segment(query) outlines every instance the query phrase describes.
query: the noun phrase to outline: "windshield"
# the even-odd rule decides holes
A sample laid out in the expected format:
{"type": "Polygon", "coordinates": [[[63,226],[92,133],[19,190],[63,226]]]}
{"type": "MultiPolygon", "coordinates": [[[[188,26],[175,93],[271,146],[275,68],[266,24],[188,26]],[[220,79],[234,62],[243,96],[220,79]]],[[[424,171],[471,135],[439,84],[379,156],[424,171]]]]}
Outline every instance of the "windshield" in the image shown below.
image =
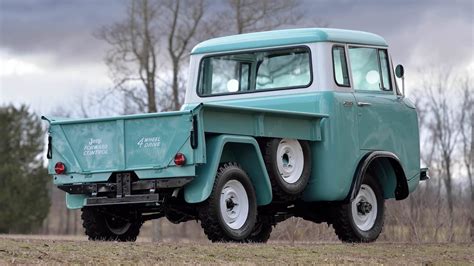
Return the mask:
{"type": "Polygon", "coordinates": [[[206,57],[202,59],[200,66],[198,86],[198,95],[205,96],[242,93],[269,90],[308,87],[311,83],[311,62],[309,49],[305,47],[284,49],[232,54],[206,57]]]}

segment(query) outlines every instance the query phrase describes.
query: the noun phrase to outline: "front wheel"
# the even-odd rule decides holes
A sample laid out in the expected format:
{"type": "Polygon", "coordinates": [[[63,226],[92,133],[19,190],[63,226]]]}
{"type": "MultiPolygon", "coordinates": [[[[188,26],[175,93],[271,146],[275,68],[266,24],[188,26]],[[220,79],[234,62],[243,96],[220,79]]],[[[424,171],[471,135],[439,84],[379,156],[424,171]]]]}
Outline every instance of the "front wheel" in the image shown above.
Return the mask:
{"type": "Polygon", "coordinates": [[[256,220],[257,213],[256,198],[255,192],[252,184],[246,173],[236,163],[226,163],[219,167],[213,189],[210,196],[201,206],[199,212],[199,217],[205,233],[212,242],[245,242],[246,238],[252,233],[256,220]]]}
{"type": "Polygon", "coordinates": [[[382,231],[384,220],[384,202],[383,191],[377,179],[372,175],[367,173],[364,177],[362,184],[358,193],[354,200],[350,203],[341,205],[336,207],[335,216],[333,219],[333,227],[340,240],[344,242],[372,242],[376,240],[382,231]]]}

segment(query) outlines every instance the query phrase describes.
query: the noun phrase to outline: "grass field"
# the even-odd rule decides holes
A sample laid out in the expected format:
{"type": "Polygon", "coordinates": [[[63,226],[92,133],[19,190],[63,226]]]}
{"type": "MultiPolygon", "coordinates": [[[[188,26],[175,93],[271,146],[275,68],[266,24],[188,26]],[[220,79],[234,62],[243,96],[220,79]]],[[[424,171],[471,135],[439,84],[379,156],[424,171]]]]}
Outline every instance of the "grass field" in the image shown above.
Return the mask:
{"type": "Polygon", "coordinates": [[[314,263],[392,264],[474,264],[474,247],[473,243],[459,244],[394,244],[386,243],[364,244],[314,243],[298,243],[293,245],[289,243],[245,244],[213,244],[206,242],[184,243],[148,243],[144,242],[132,243],[100,242],[88,242],[81,238],[74,240],[55,239],[47,238],[43,239],[37,238],[0,236],[0,264],[11,263],[27,264],[34,263],[91,263],[120,264],[139,263],[143,264],[160,263],[172,264],[179,263],[195,263],[252,264],[256,265],[267,264],[307,264],[314,263]]]}

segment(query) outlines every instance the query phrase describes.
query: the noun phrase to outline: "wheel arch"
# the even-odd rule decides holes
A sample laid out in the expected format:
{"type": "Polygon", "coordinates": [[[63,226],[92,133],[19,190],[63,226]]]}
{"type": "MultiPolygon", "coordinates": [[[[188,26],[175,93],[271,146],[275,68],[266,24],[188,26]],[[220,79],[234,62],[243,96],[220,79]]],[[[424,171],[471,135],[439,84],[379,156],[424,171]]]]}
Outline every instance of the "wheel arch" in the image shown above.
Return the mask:
{"type": "Polygon", "coordinates": [[[206,143],[207,163],[197,166],[195,179],[184,188],[184,196],[187,203],[198,203],[207,199],[211,193],[218,168],[220,163],[225,162],[233,161],[238,163],[248,175],[256,191],[257,205],[265,205],[270,203],[272,199],[272,193],[270,180],[267,172],[259,146],[255,138],[246,136],[228,135],[221,135],[206,137],[206,143]]]}
{"type": "Polygon", "coordinates": [[[368,172],[374,173],[374,175],[378,177],[380,183],[384,191],[384,199],[393,198],[400,200],[407,198],[409,193],[408,182],[402,165],[398,157],[393,153],[385,151],[373,151],[366,154],[360,161],[354,175],[352,184],[348,195],[344,201],[348,202],[352,201],[356,196],[361,186],[364,175],[368,172]]]}

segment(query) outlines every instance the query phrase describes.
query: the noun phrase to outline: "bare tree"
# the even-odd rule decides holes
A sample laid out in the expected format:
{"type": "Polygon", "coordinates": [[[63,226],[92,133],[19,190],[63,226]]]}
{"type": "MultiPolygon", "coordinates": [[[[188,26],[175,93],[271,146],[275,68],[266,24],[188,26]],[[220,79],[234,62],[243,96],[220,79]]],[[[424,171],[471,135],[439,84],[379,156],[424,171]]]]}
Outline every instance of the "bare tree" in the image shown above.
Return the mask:
{"type": "Polygon", "coordinates": [[[171,80],[172,98],[172,104],[171,109],[178,110],[181,104],[180,97],[180,83],[179,76],[182,69],[181,67],[183,62],[187,57],[191,48],[199,39],[203,32],[208,36],[212,36],[213,32],[212,27],[205,27],[211,25],[206,22],[204,17],[205,13],[206,5],[204,0],[170,0],[164,2],[164,6],[166,20],[162,24],[162,30],[167,39],[167,50],[169,58],[171,62],[172,76],[171,80]]]}
{"type": "Polygon", "coordinates": [[[459,115],[459,121],[461,137],[462,153],[464,167],[465,167],[470,187],[470,233],[471,241],[474,241],[474,180],[473,176],[474,154],[474,100],[472,94],[471,82],[470,82],[469,78],[465,78],[462,82],[462,100],[461,109],[459,115]]]}
{"type": "MultiPolygon", "coordinates": [[[[121,91],[127,99],[133,102],[139,112],[156,112],[161,110],[179,109],[181,103],[180,92],[182,82],[179,80],[183,62],[187,57],[192,46],[204,36],[212,36],[212,23],[206,23],[205,13],[206,9],[205,0],[131,0],[127,8],[127,16],[124,21],[108,26],[102,27],[96,36],[101,39],[106,41],[111,47],[107,53],[105,61],[111,73],[115,85],[114,89],[121,91]],[[169,85],[171,89],[170,102],[166,89],[169,85]],[[171,78],[166,77],[171,69],[171,78]],[[163,45],[167,49],[160,49],[163,45]],[[171,64],[169,68],[164,65],[171,64]]],[[[125,107],[129,110],[131,106],[128,102],[125,107]]]]}
{"type": "Polygon", "coordinates": [[[299,2],[295,0],[227,0],[228,3],[231,9],[233,20],[230,25],[235,28],[235,32],[238,34],[256,31],[262,31],[275,29],[284,25],[293,25],[298,23],[302,17],[298,12],[299,2]]]}
{"type": "Polygon", "coordinates": [[[115,84],[115,88],[125,93],[129,99],[135,102],[137,106],[142,108],[146,107],[148,112],[157,112],[156,95],[156,83],[157,65],[158,47],[160,38],[157,30],[160,13],[160,7],[158,1],[138,0],[132,0],[127,7],[127,18],[122,22],[103,27],[97,34],[98,38],[105,40],[111,47],[106,56],[105,61],[111,72],[115,84]],[[139,93],[137,86],[137,80],[145,89],[147,97],[145,101],[139,93]]]}
{"type": "MultiPolygon", "coordinates": [[[[421,241],[418,232],[423,228],[428,226],[423,223],[435,222],[430,227],[434,229],[430,235],[434,240],[437,240],[439,230],[444,226],[444,219],[430,219],[439,215],[443,209],[443,198],[441,195],[442,179],[437,178],[434,180],[421,184],[416,193],[410,195],[408,202],[410,211],[408,217],[399,219],[400,213],[400,209],[395,216],[398,225],[401,221],[408,221],[410,230],[410,236],[411,240],[421,241]],[[430,218],[425,214],[420,214],[427,210],[431,213],[430,218]],[[433,200],[425,200],[434,194],[433,200]]],[[[434,177],[438,177],[442,176],[443,171],[438,162],[440,162],[438,142],[436,136],[433,132],[432,117],[430,112],[432,107],[426,103],[426,90],[415,91],[415,103],[418,115],[420,142],[420,158],[422,165],[429,167],[430,174],[434,177]]],[[[400,207],[404,208],[404,203],[400,203],[400,207]]]]}
{"type": "Polygon", "coordinates": [[[427,93],[428,100],[426,104],[429,109],[431,117],[428,122],[429,131],[440,154],[440,164],[442,171],[442,179],[446,190],[449,218],[449,235],[448,240],[452,242],[454,235],[454,223],[453,178],[454,154],[458,139],[459,131],[457,125],[457,114],[455,110],[455,102],[449,101],[455,93],[454,86],[455,81],[450,70],[441,69],[432,73],[427,74],[422,87],[427,93]]]}

